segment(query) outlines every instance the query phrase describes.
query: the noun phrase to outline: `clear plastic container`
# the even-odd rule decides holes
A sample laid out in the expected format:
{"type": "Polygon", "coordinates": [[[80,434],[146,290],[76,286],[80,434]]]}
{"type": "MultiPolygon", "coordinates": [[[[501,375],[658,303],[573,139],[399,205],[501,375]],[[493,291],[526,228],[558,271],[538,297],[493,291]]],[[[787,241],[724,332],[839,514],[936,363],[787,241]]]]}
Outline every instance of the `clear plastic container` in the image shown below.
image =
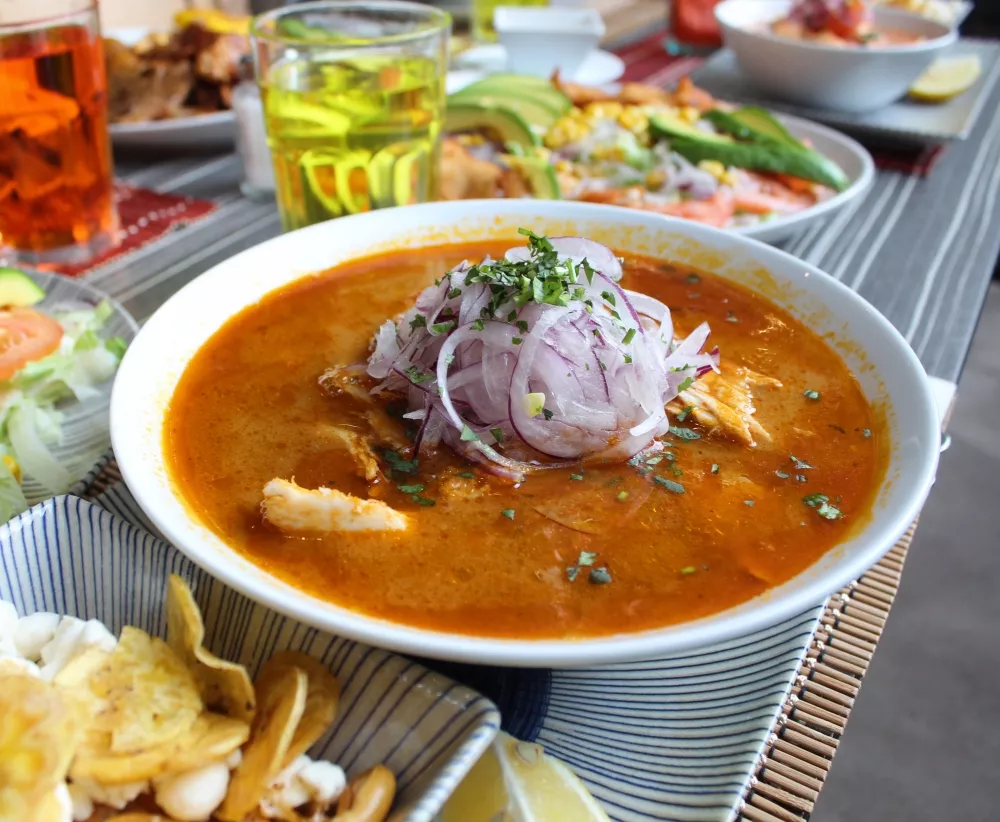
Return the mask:
{"type": "Polygon", "coordinates": [[[255,200],[269,200],[275,197],[275,179],[271,155],[267,140],[265,123],[259,88],[254,80],[244,80],[233,90],[232,107],[235,113],[237,126],[236,139],[237,152],[242,162],[244,174],[241,190],[246,197],[255,200]]]}

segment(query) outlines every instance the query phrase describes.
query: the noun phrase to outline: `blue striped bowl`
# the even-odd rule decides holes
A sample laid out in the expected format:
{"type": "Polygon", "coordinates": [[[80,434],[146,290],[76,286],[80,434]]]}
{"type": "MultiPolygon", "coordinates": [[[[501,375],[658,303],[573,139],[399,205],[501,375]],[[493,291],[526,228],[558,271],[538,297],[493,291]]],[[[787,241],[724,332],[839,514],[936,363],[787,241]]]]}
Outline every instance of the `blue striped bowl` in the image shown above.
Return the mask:
{"type": "Polygon", "coordinates": [[[103,621],[115,634],[128,624],[161,636],[165,633],[164,597],[168,575],[176,572],[189,581],[206,620],[206,644],[218,656],[245,664],[252,674],[275,652],[288,649],[305,651],[322,660],[339,679],[342,689],[338,721],[310,753],[340,764],[351,776],[382,762],[396,774],[399,786],[396,809],[389,822],[429,822],[495,736],[500,716],[494,704],[470,689],[401,656],[323,633],[260,606],[211,578],[172,547],[100,507],[68,495],[46,501],[0,527],[0,599],[12,602],[20,614],[46,611],[103,621]]]}

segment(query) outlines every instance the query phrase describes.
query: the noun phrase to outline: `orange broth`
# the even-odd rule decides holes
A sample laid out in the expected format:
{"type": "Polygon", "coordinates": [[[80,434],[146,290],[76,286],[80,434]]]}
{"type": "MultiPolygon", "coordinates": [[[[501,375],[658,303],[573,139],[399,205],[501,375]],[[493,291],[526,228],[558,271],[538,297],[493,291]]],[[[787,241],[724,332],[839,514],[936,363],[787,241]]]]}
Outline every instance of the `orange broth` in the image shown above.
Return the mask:
{"type": "Polygon", "coordinates": [[[409,250],[354,262],[273,292],[226,323],[202,348],[187,367],[172,398],[164,433],[172,480],[190,508],[223,540],[261,568],[315,596],[366,614],[420,627],[481,636],[537,638],[584,637],[643,630],[694,619],[734,606],[798,574],[843,540],[868,517],[886,462],[887,434],[840,357],[813,332],[765,299],[710,274],[648,259],[626,258],[624,287],[649,294],[670,306],[679,337],[707,319],[725,370],[739,364],[780,380],[784,387],[755,389],[756,418],[773,434],[773,443],[748,449],[686,421],[682,424],[702,434],[698,440],[665,439],[670,453],[646,478],[624,463],[532,473],[519,488],[507,485],[445,448],[420,459],[419,476],[404,476],[369,487],[327,432],[330,425],[358,425],[357,407],[348,398],[327,396],[316,381],[329,366],[364,361],[374,329],[411,306],[418,292],[463,258],[501,257],[509,242],[409,250]],[[406,532],[346,533],[306,538],[283,536],[261,520],[262,487],[277,476],[311,489],[324,485],[361,497],[377,497],[410,516],[413,525],[406,532]],[[566,573],[583,551],[594,552],[613,577],[609,584],[590,584],[586,567],[572,583],[566,573]],[[810,493],[825,493],[845,516],[828,521],[802,501],[810,493]],[[419,505],[396,486],[417,482],[435,505],[419,505]],[[679,493],[653,481],[655,475],[684,487],[679,493]],[[815,467],[797,468],[790,455],[815,467]]]}

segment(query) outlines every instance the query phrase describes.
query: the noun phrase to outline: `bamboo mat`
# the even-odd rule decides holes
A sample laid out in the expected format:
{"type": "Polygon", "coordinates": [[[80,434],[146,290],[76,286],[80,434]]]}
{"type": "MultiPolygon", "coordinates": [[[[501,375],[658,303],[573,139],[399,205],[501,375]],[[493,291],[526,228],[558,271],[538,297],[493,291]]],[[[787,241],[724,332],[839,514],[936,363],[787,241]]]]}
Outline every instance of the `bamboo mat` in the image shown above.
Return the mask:
{"type": "Polygon", "coordinates": [[[916,528],[915,522],[891,551],[862,577],[830,598],[820,624],[749,785],[737,818],[746,822],[796,822],[809,818],[828,773],[859,689],[881,635],[899,585],[902,568],[916,528]]]}

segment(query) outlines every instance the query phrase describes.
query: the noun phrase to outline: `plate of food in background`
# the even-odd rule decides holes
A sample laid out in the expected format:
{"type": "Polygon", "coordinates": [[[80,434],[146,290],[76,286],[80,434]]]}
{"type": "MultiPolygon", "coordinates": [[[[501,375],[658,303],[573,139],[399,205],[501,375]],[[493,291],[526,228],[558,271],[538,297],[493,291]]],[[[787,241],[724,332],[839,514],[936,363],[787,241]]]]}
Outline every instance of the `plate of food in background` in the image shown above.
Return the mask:
{"type": "Polygon", "coordinates": [[[565,199],[616,205],[686,218],[769,242],[779,242],[840,209],[865,192],[874,176],[874,164],[868,152],[852,139],[830,129],[799,118],[773,115],[759,106],[738,107],[715,99],[684,77],[673,91],[630,82],[612,90],[518,75],[493,75],[448,96],[441,176],[442,200],[529,196],[539,199],[565,199]]]}
{"type": "Polygon", "coordinates": [[[0,425],[0,522],[4,522],[36,503],[66,491],[86,474],[109,448],[108,411],[112,380],[125,349],[139,327],[123,307],[92,287],[60,275],[0,268],[0,425]]]}
{"type": "Polygon", "coordinates": [[[235,116],[231,106],[233,91],[241,76],[241,63],[251,55],[248,33],[249,18],[229,16],[215,10],[195,10],[177,14],[173,32],[151,32],[140,29],[110,31],[104,42],[108,81],[110,132],[116,147],[198,149],[233,146],[235,138],[235,116]]]}

